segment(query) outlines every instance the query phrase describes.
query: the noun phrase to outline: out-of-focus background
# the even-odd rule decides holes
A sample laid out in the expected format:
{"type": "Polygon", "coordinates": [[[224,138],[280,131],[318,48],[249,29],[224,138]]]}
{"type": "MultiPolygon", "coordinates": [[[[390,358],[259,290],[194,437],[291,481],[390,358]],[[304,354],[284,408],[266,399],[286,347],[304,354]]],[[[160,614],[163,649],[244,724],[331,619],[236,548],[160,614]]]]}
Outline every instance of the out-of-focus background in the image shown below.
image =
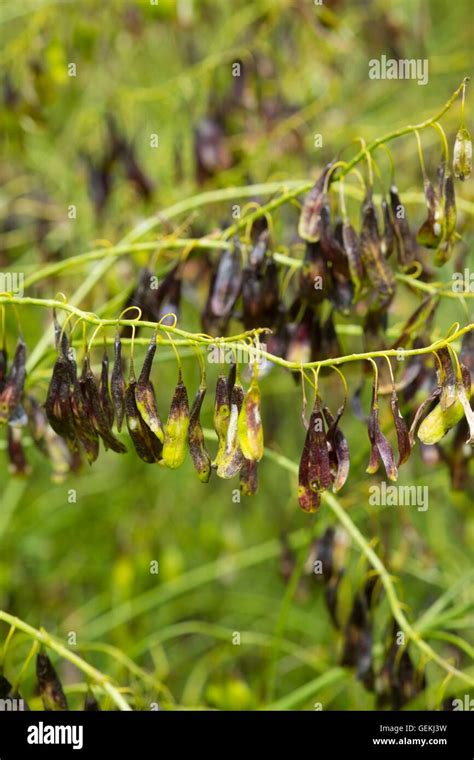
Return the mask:
{"type": "MultiPolygon", "coordinates": [[[[31,274],[50,263],[120,241],[141,220],[199,193],[250,184],[311,179],[341,150],[345,159],[358,149],[358,136],[368,141],[392,129],[428,118],[439,110],[472,67],[471,3],[439,0],[326,0],[322,6],[306,0],[124,2],[4,2],[0,5],[0,267],[31,274]],[[369,80],[368,61],[380,57],[429,59],[429,82],[369,80]]],[[[50,466],[32,446],[27,451],[32,473],[27,479],[9,477],[3,443],[0,471],[0,607],[64,639],[75,632],[78,652],[132,690],[135,707],[147,709],[154,702],[183,707],[254,710],[274,704],[292,709],[374,709],[375,699],[348,667],[339,672],[343,636],[331,623],[321,583],[308,565],[296,589],[287,583],[295,562],[305,559],[288,548],[288,536],[303,528],[319,536],[336,520],[324,506],[314,521],[298,509],[295,477],[267,458],[261,463],[259,494],[236,501],[237,484],[212,478],[207,487],[198,482],[189,458],[178,473],[143,464],[132,452],[122,457],[102,452],[94,466],[60,484],[50,483],[50,466]],[[312,689],[312,682],[329,671],[334,677],[312,689]],[[152,561],[159,562],[159,574],[149,572],[152,561]]],[[[349,410],[344,428],[352,453],[352,469],[340,502],[398,580],[396,590],[413,621],[445,593],[449,596],[430,642],[446,658],[472,674],[472,644],[460,649],[455,636],[467,637],[474,618],[471,573],[474,539],[473,490],[452,491],[448,470],[440,464],[428,472],[416,449],[399,482],[429,485],[429,509],[369,506],[369,485],[377,480],[364,473],[369,451],[366,429],[349,410]]],[[[300,388],[286,371],[276,368],[261,382],[266,445],[298,462],[304,438],[300,388]]],[[[120,256],[81,305],[117,317],[149,252],[120,256]]],[[[415,139],[410,135],[392,144],[399,191],[416,201],[407,205],[413,221],[423,221],[422,180],[415,139]]],[[[220,202],[200,207],[169,225],[184,237],[203,235],[232,222],[232,202],[220,202]]],[[[338,600],[343,620],[368,568],[358,548],[348,547],[338,600]]],[[[60,291],[71,297],[98,265],[95,261],[33,286],[29,294],[52,298],[60,291]]],[[[439,707],[445,672],[412,649],[413,660],[420,669],[427,667],[428,688],[407,707],[439,707]]],[[[22,306],[19,317],[30,354],[51,325],[46,311],[22,306]]],[[[177,375],[171,350],[162,351],[155,382],[160,408],[165,415],[177,375]]],[[[298,211],[291,204],[275,215],[275,241],[285,247],[295,242],[298,211]]],[[[470,318],[468,305],[446,298],[437,317],[441,329],[470,318]]],[[[184,294],[180,325],[199,330],[199,294],[184,294]]],[[[439,157],[439,136],[434,128],[422,134],[425,164],[433,176],[439,157]]],[[[375,617],[374,656],[381,661],[389,611],[384,599],[375,617]]],[[[81,706],[83,688],[77,673],[63,662],[60,669],[73,706],[81,706]]],[[[395,303],[389,324],[401,325],[419,301],[408,292],[395,303]]],[[[38,367],[31,388],[43,400],[53,359],[50,351],[38,367]]],[[[464,238],[455,255],[467,267],[473,231],[462,208],[459,219],[464,238]]],[[[200,380],[196,359],[183,355],[184,373],[191,397],[200,380]]],[[[443,118],[451,149],[460,118],[459,103],[443,118]]],[[[9,667],[19,668],[29,643],[20,639],[9,650],[9,667]]],[[[12,351],[17,335],[16,316],[7,308],[7,342],[12,351]]],[[[341,397],[333,377],[321,380],[334,407],[341,397]]],[[[386,154],[376,154],[382,184],[388,185],[390,169],[386,154]]],[[[361,337],[341,335],[343,353],[362,348],[361,337]]],[[[472,182],[457,187],[460,199],[473,201],[472,182]]],[[[212,401],[206,399],[202,423],[212,428],[212,401]]],[[[33,672],[26,672],[23,691],[31,697],[33,672]]],[[[361,368],[347,373],[352,391],[357,384],[361,368]]],[[[439,272],[448,282],[456,260],[439,272]]],[[[457,682],[455,693],[462,696],[469,687],[457,682]]],[[[472,97],[468,89],[466,115],[470,119],[472,97]]],[[[217,375],[209,368],[210,389],[217,375]]]]}

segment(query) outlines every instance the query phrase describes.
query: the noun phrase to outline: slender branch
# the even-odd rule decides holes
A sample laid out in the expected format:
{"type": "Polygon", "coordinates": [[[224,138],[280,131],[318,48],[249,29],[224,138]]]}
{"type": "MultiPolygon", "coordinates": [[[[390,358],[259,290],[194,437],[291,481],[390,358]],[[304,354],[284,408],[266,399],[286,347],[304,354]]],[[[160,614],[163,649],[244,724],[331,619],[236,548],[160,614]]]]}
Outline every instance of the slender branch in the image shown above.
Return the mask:
{"type": "MultiPolygon", "coordinates": [[[[447,672],[474,687],[474,678],[459,670],[435,651],[420,635],[415,626],[410,624],[401,608],[401,604],[397,596],[392,578],[385,567],[382,561],[374,551],[337,499],[330,492],[326,491],[321,494],[323,500],[354,540],[379,576],[386,593],[391,611],[400,628],[413,643],[430,659],[434,661],[447,672]]],[[[267,449],[265,453],[268,457],[296,476],[298,472],[297,464],[281,454],[275,456],[273,451],[267,449]]]]}
{"type": "Polygon", "coordinates": [[[83,660],[83,659],[71,651],[65,646],[54,638],[43,629],[39,630],[26,623],[22,620],[0,609],[0,619],[17,629],[25,633],[30,637],[50,649],[56,652],[60,657],[69,661],[99,686],[107,693],[118,708],[123,711],[130,711],[132,709],[117,689],[103,673],[83,660]]]}
{"type": "MultiPolygon", "coordinates": [[[[447,337],[439,339],[427,346],[414,349],[390,349],[352,354],[305,363],[292,362],[272,354],[256,346],[251,346],[244,342],[247,338],[269,331],[265,328],[259,328],[236,335],[223,338],[217,338],[189,332],[175,327],[165,326],[156,322],[131,320],[127,319],[102,319],[92,312],[85,312],[72,304],[54,299],[46,299],[0,295],[0,304],[5,303],[19,305],[32,305],[50,309],[63,310],[76,316],[88,324],[104,327],[131,326],[138,324],[142,327],[160,330],[182,338],[181,345],[201,345],[214,347],[222,345],[241,352],[255,359],[263,358],[273,363],[294,371],[320,367],[327,367],[388,356],[408,358],[412,356],[428,354],[438,349],[455,342],[465,334],[474,329],[474,323],[469,324],[457,330],[447,337]]],[[[30,371],[35,365],[30,356],[28,367],[30,371]]],[[[163,345],[170,342],[162,339],[163,345]]]]}

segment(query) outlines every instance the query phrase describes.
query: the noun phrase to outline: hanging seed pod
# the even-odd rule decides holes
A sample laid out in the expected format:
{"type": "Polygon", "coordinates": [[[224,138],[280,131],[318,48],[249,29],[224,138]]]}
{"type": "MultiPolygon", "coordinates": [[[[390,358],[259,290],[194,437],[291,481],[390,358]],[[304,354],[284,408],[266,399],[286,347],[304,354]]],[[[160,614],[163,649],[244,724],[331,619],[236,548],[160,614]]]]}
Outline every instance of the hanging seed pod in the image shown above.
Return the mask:
{"type": "Polygon", "coordinates": [[[191,457],[199,478],[201,482],[208,483],[211,473],[211,462],[210,457],[206,448],[203,432],[200,420],[201,407],[206,393],[206,389],[205,385],[201,384],[196,395],[191,409],[189,421],[188,435],[188,445],[191,457]]]}
{"type": "MultiPolygon", "coordinates": [[[[308,307],[304,312],[298,323],[289,325],[290,336],[285,357],[288,361],[299,364],[308,362],[311,358],[312,334],[316,317],[313,310],[308,307]]],[[[298,377],[296,374],[295,379],[298,383],[298,377]]]]}
{"type": "Polygon", "coordinates": [[[233,246],[227,249],[222,252],[219,261],[212,293],[210,297],[210,306],[212,314],[218,317],[228,317],[231,313],[237,299],[240,293],[242,282],[241,255],[240,241],[235,237],[233,246]]]}
{"type": "Polygon", "coordinates": [[[64,438],[71,452],[78,452],[78,439],[74,423],[74,418],[70,402],[71,370],[70,361],[61,354],[55,362],[45,404],[45,410],[48,421],[52,429],[60,436],[64,438]]]}
{"type": "Polygon", "coordinates": [[[321,209],[321,222],[320,243],[325,259],[330,264],[328,272],[331,284],[329,291],[329,298],[336,308],[343,313],[348,313],[353,300],[353,288],[350,276],[348,260],[343,247],[342,234],[342,226],[338,225],[334,232],[331,226],[331,213],[329,203],[324,203],[321,209]]]}
{"type": "Polygon", "coordinates": [[[84,703],[84,711],[100,711],[101,709],[97,700],[92,692],[88,691],[85,698],[84,703]]]}
{"type": "Polygon", "coordinates": [[[375,376],[374,378],[371,407],[368,425],[368,433],[371,446],[370,460],[366,470],[367,473],[372,474],[377,473],[381,461],[384,465],[386,472],[388,478],[393,481],[397,480],[398,472],[394,459],[392,447],[380,429],[378,403],[378,380],[375,376]]]}
{"type": "MultiPolygon", "coordinates": [[[[266,227],[260,231],[255,240],[254,237],[254,228],[257,225],[254,223],[252,230],[252,239],[254,240],[254,244],[249,255],[249,263],[251,267],[258,271],[260,271],[266,260],[266,256],[270,240],[270,230],[266,227]]],[[[266,221],[263,217],[265,223],[266,225],[266,221]]]]}
{"type": "Polygon", "coordinates": [[[70,472],[78,467],[80,460],[74,459],[65,442],[61,436],[57,435],[48,423],[47,418],[41,406],[33,397],[29,396],[26,401],[28,416],[32,438],[38,449],[46,456],[50,463],[52,468],[52,474],[51,478],[54,483],[60,483],[64,482],[66,475],[70,472]]]}
{"type": "Polygon", "coordinates": [[[27,422],[26,415],[21,405],[21,401],[23,393],[26,376],[26,346],[21,336],[18,341],[11,368],[5,380],[3,388],[0,394],[0,425],[8,423],[17,426],[24,426],[27,422]]]}
{"type": "Polygon", "coordinates": [[[456,380],[454,400],[447,405],[445,400],[443,404],[441,400],[447,396],[451,400],[452,392],[449,386],[449,380],[445,378],[441,389],[439,402],[425,418],[418,429],[418,437],[421,442],[428,445],[438,443],[446,434],[451,429],[465,416],[466,412],[470,415],[468,408],[470,409],[469,401],[471,396],[471,382],[469,373],[463,372],[462,381],[456,380]]]}
{"type": "Polygon", "coordinates": [[[387,260],[392,255],[395,243],[395,231],[391,216],[389,205],[384,197],[381,202],[382,214],[384,226],[383,227],[383,232],[381,240],[381,249],[384,256],[387,260]]]}
{"type": "Polygon", "coordinates": [[[162,445],[143,420],[137,407],[135,394],[136,386],[136,380],[132,373],[125,391],[125,416],[129,433],[135,449],[139,457],[146,463],[154,463],[161,460],[162,452],[162,445]]]}
{"type": "Polygon", "coordinates": [[[117,453],[126,453],[127,449],[114,435],[111,431],[108,420],[101,403],[100,393],[95,378],[91,369],[89,356],[85,356],[82,375],[80,380],[82,394],[90,413],[90,419],[94,430],[103,440],[105,448],[109,448],[117,453]]]}
{"type": "Polygon", "coordinates": [[[240,470],[240,490],[243,495],[248,496],[255,495],[258,490],[258,461],[245,459],[240,470]]]}
{"type": "Polygon", "coordinates": [[[298,234],[302,239],[313,243],[318,241],[320,236],[321,216],[321,210],[324,200],[324,187],[327,175],[333,163],[329,163],[324,169],[314,186],[306,196],[304,200],[299,220],[298,229],[298,234]]]}
{"type": "Polygon", "coordinates": [[[395,238],[397,249],[397,256],[399,265],[406,268],[414,259],[416,252],[416,243],[412,234],[406,214],[405,207],[401,202],[396,184],[392,184],[390,188],[390,207],[392,228],[395,234],[395,238]]]}
{"type": "Polygon", "coordinates": [[[94,425],[93,412],[91,404],[86,394],[86,383],[85,378],[81,378],[78,382],[77,377],[70,387],[70,402],[76,434],[86,453],[87,461],[91,464],[97,459],[99,452],[99,436],[94,425]]]}
{"type": "MultiPolygon", "coordinates": [[[[361,291],[364,278],[364,268],[361,257],[359,240],[353,227],[348,221],[344,221],[342,232],[344,248],[347,257],[351,281],[354,288],[354,301],[358,301],[361,291]]],[[[385,253],[385,257],[390,254],[385,253]]]]}
{"type": "Polygon", "coordinates": [[[367,602],[364,594],[358,593],[355,598],[349,619],[344,632],[345,638],[341,665],[357,668],[357,677],[370,691],[374,687],[374,675],[372,657],[372,629],[367,602]]]}
{"type": "Polygon", "coordinates": [[[428,214],[427,218],[417,232],[416,239],[419,244],[427,248],[433,249],[437,249],[443,238],[445,224],[444,211],[440,199],[431,182],[425,178],[424,189],[428,214]]]}
{"type": "Polygon", "coordinates": [[[405,705],[426,688],[426,679],[423,672],[417,672],[412,662],[407,647],[400,652],[400,646],[397,642],[399,632],[397,623],[394,619],[391,626],[391,634],[389,638],[384,660],[381,670],[377,677],[377,709],[390,705],[393,710],[401,710],[405,705]]]}
{"type": "Polygon", "coordinates": [[[346,481],[349,473],[350,465],[350,457],[348,443],[344,435],[339,427],[339,422],[344,412],[345,407],[345,403],[339,407],[339,408],[334,418],[327,406],[323,407],[324,416],[328,427],[327,434],[327,439],[330,446],[330,458],[333,481],[333,490],[336,494],[342,488],[346,481]]]}
{"type": "Polygon", "coordinates": [[[311,488],[309,474],[310,453],[311,439],[311,427],[308,428],[302,454],[299,465],[298,480],[298,499],[299,505],[305,512],[312,513],[316,512],[320,505],[321,498],[319,492],[315,491],[311,488]]]}
{"type": "Polygon", "coordinates": [[[396,430],[398,450],[399,457],[397,465],[398,468],[407,461],[410,455],[411,451],[410,437],[408,427],[400,411],[397,392],[395,386],[393,386],[391,397],[391,408],[396,430]]]}
{"type": "Polygon", "coordinates": [[[220,375],[217,380],[215,398],[213,423],[218,439],[218,451],[212,464],[213,468],[218,466],[224,452],[225,448],[230,417],[230,403],[228,383],[224,375],[220,375]]]}
{"type": "Polygon", "coordinates": [[[121,432],[125,411],[125,382],[123,374],[122,366],[121,349],[122,345],[119,337],[117,334],[114,344],[114,363],[111,380],[111,392],[115,415],[116,424],[118,432],[121,432]]]}
{"type": "Polygon", "coordinates": [[[238,442],[245,459],[257,462],[261,460],[264,450],[263,429],[261,417],[261,396],[258,384],[258,369],[256,364],[250,386],[244,397],[238,420],[238,442]]]}
{"type": "Polygon", "coordinates": [[[100,403],[105,420],[109,430],[112,428],[114,420],[114,408],[111,397],[109,387],[109,360],[106,348],[105,347],[101,365],[101,374],[99,388],[99,395],[100,403]]]}
{"type": "Polygon", "coordinates": [[[172,469],[180,467],[184,461],[186,453],[187,436],[189,425],[189,409],[187,392],[182,379],[181,370],[179,370],[179,376],[171,404],[170,410],[164,430],[164,440],[162,456],[164,465],[172,469]]]}
{"type": "Polygon", "coordinates": [[[232,388],[230,395],[230,413],[226,436],[225,446],[219,460],[217,467],[217,475],[222,478],[229,479],[235,476],[240,470],[244,462],[244,457],[239,445],[238,430],[238,420],[244,397],[244,392],[242,387],[237,380],[232,388]]]}
{"type": "Polygon", "coordinates": [[[179,263],[166,276],[156,290],[151,289],[150,298],[150,304],[154,317],[153,321],[161,321],[163,325],[173,326],[179,319],[181,298],[182,281],[180,273],[181,268],[179,263]]]}
{"type": "Polygon", "coordinates": [[[360,249],[362,261],[367,275],[377,294],[377,301],[380,308],[387,307],[394,295],[396,287],[396,283],[393,273],[385,259],[382,253],[376,213],[371,191],[368,191],[362,209],[362,222],[360,240],[360,249]]]}
{"type": "Polygon", "coordinates": [[[47,654],[44,652],[38,654],[36,660],[36,672],[39,692],[42,699],[45,710],[51,710],[55,711],[68,710],[67,700],[60,681],[54,668],[47,654]]]}
{"type": "Polygon", "coordinates": [[[164,441],[164,432],[161,420],[158,413],[153,385],[150,380],[150,376],[153,360],[156,350],[156,335],[153,335],[150,342],[139,378],[135,388],[135,393],[136,405],[143,419],[147,426],[157,437],[162,444],[164,441]]]}
{"type": "Polygon", "coordinates": [[[28,464],[22,444],[22,430],[19,428],[9,426],[8,429],[7,439],[9,466],[9,471],[12,476],[26,476],[30,474],[31,470],[28,464]]]}
{"type": "Polygon", "coordinates": [[[331,484],[331,472],[328,443],[326,435],[323,415],[321,409],[321,401],[317,393],[309,423],[310,443],[308,469],[308,477],[310,488],[318,492],[326,490],[331,484]]]}
{"type": "Polygon", "coordinates": [[[472,170],[472,142],[470,133],[465,127],[461,127],[456,136],[453,152],[453,172],[455,177],[463,181],[469,178],[472,170]]]}
{"type": "Polygon", "coordinates": [[[454,186],[452,175],[447,175],[444,186],[444,213],[445,219],[444,236],[436,253],[434,262],[436,266],[441,266],[448,261],[451,257],[454,244],[457,238],[456,226],[457,220],[457,215],[454,186]]]}
{"type": "Polygon", "coordinates": [[[315,306],[322,302],[328,295],[328,284],[329,280],[328,273],[320,243],[307,243],[305,250],[303,263],[300,269],[298,285],[298,291],[300,298],[309,304],[315,306]]]}

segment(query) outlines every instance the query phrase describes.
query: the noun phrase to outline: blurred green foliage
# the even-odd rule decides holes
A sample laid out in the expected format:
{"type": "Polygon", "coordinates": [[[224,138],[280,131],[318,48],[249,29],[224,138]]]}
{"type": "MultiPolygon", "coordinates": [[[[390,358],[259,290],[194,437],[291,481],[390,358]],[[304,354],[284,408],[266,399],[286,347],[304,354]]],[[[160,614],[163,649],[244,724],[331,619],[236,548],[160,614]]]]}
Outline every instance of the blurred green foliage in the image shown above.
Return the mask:
{"type": "MultiPolygon", "coordinates": [[[[439,109],[471,67],[470,2],[328,1],[320,7],[307,0],[260,0],[251,3],[183,0],[152,2],[62,2],[5,0],[0,7],[0,56],[3,86],[0,109],[2,164],[0,171],[0,265],[29,273],[50,261],[92,249],[96,240],[119,241],[139,220],[202,190],[315,176],[321,166],[362,135],[367,141],[390,129],[428,117],[439,109]],[[90,165],[99,166],[111,144],[107,120],[111,115],[150,184],[147,198],[121,164],[113,168],[106,203],[99,212],[91,194],[90,165]],[[224,114],[224,144],[233,164],[200,181],[195,167],[195,129],[217,112],[224,114]],[[414,81],[368,81],[368,59],[381,56],[429,58],[429,85],[420,88],[414,81]],[[243,63],[243,84],[231,77],[234,62],[243,63]],[[323,136],[323,148],[314,148],[315,133],[323,136]],[[68,219],[69,205],[76,206],[77,218],[68,219]],[[160,145],[151,148],[150,137],[157,134],[160,145]],[[77,75],[67,74],[72,62],[77,75]]],[[[0,475],[0,607],[64,639],[75,630],[78,652],[132,690],[134,705],[148,709],[151,702],[220,709],[259,709],[280,698],[289,708],[372,709],[375,701],[348,668],[300,696],[299,689],[339,665],[342,637],[331,625],[320,584],[309,569],[282,616],[287,585],[281,570],[284,537],[303,527],[319,536],[334,520],[324,507],[314,520],[297,509],[295,478],[265,458],[260,468],[260,490],[254,498],[235,502],[234,482],[199,483],[188,458],[179,473],[141,463],[132,452],[122,457],[102,452],[96,465],[60,485],[50,484],[48,464],[29,447],[32,476],[26,481],[9,479],[3,451],[0,475]],[[98,641],[114,645],[170,690],[163,698],[155,684],[130,671],[114,656],[80,647],[98,641]],[[241,646],[231,644],[234,631],[241,633],[241,646]],[[159,574],[149,573],[152,561],[159,561],[159,574]],[[77,491],[77,503],[69,503],[70,488],[77,491]]],[[[368,456],[367,433],[349,412],[345,425],[354,463],[340,500],[366,538],[373,541],[390,571],[401,576],[396,588],[413,620],[456,583],[452,620],[439,623],[439,629],[466,636],[474,620],[471,575],[474,540],[473,492],[453,493],[444,467],[429,472],[430,509],[368,507],[370,478],[364,472],[368,456]]],[[[297,461],[302,447],[301,392],[289,374],[276,367],[262,383],[266,445],[297,461]]],[[[95,311],[111,299],[110,313],[117,314],[147,253],[119,258],[83,306],[95,311]]],[[[414,137],[407,137],[393,145],[397,182],[402,193],[423,188],[414,137]]],[[[216,204],[183,221],[187,235],[204,234],[231,220],[229,204],[216,204]]],[[[339,600],[345,615],[367,568],[358,550],[351,550],[339,600]]],[[[166,411],[177,376],[172,353],[163,351],[155,371],[160,411],[166,411]]],[[[33,293],[52,298],[59,290],[71,296],[95,263],[34,286],[33,293]]],[[[42,309],[21,308],[21,324],[30,350],[49,327],[42,309]]],[[[289,206],[275,215],[275,238],[285,246],[295,241],[297,210],[289,206]]],[[[428,690],[411,706],[438,707],[444,673],[433,664],[428,665],[428,690]]],[[[425,484],[428,474],[416,451],[401,475],[401,484],[425,484]]],[[[389,609],[383,600],[376,615],[375,654],[380,661],[389,609]]],[[[433,171],[439,157],[439,137],[432,129],[423,136],[426,164],[433,171]]],[[[461,304],[448,300],[441,310],[440,326],[468,320],[461,304]]],[[[450,642],[431,642],[471,675],[470,659],[450,642]]],[[[408,294],[391,314],[391,323],[401,325],[418,301],[408,294]]],[[[17,670],[29,644],[18,637],[10,647],[8,664],[17,670]]],[[[193,357],[182,360],[191,398],[200,378],[193,357]]],[[[188,329],[200,329],[194,305],[186,302],[181,323],[188,329]]],[[[443,121],[452,144],[460,112],[454,107],[443,121]]],[[[341,397],[332,375],[322,385],[333,407],[341,397]]],[[[464,240],[461,246],[465,264],[473,234],[462,217],[464,240]]],[[[361,341],[343,336],[343,352],[358,350],[361,341]]],[[[32,384],[42,399],[47,388],[46,373],[32,384]]],[[[81,680],[63,663],[61,672],[69,685],[81,680]]],[[[15,316],[8,311],[9,343],[16,340],[15,316]]],[[[203,425],[212,427],[212,404],[206,399],[203,425]]],[[[376,155],[383,177],[389,178],[385,155],[376,155]]],[[[352,391],[358,382],[360,367],[348,372],[352,391]]],[[[462,198],[473,200],[472,182],[461,189],[462,198]]],[[[80,705],[82,697],[70,686],[72,705],[80,705]]],[[[32,672],[21,690],[30,694],[32,672]]],[[[456,684],[456,695],[464,695],[465,685],[456,684]]],[[[209,389],[217,377],[210,368],[209,389]]],[[[41,368],[51,367],[51,353],[41,368]]]]}

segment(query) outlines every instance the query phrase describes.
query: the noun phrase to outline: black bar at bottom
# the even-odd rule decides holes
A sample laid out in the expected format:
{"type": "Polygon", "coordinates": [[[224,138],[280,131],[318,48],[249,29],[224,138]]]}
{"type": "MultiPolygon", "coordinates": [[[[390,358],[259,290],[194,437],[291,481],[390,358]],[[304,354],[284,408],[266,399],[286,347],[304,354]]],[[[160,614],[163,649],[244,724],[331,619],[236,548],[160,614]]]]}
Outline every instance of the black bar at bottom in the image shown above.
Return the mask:
{"type": "Polygon", "coordinates": [[[287,745],[294,755],[319,755],[329,750],[339,756],[342,751],[359,754],[363,757],[393,757],[440,758],[448,757],[454,760],[474,760],[474,713],[465,711],[451,712],[219,712],[125,712],[112,712],[4,712],[0,713],[0,760],[16,760],[25,756],[48,757],[93,757],[105,749],[116,758],[132,757],[136,760],[146,754],[171,751],[175,757],[178,750],[188,749],[192,752],[214,748],[211,755],[223,755],[240,751],[246,755],[264,749],[266,755],[273,751],[281,755],[287,745]]]}

